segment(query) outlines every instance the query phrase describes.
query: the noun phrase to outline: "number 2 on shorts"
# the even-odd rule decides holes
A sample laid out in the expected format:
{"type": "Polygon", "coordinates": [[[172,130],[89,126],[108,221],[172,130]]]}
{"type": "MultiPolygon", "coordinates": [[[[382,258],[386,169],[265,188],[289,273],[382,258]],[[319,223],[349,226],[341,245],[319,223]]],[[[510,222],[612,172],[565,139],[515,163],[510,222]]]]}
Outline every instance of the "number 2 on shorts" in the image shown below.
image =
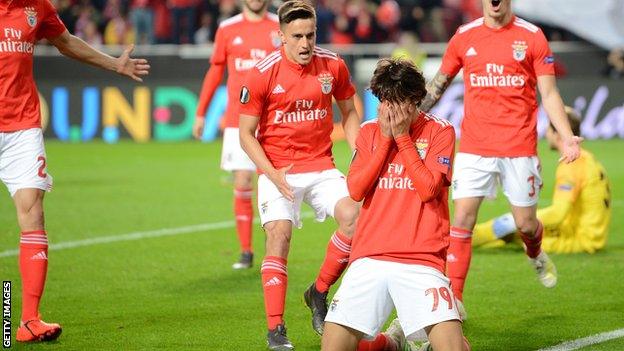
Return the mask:
{"type": "Polygon", "coordinates": [[[43,156],[39,156],[36,160],[41,162],[41,164],[38,170],[38,176],[42,178],[46,178],[47,176],[46,171],[45,173],[46,167],[46,158],[43,156]]]}
{"type": "Polygon", "coordinates": [[[441,287],[437,289],[435,288],[430,288],[425,291],[425,296],[432,294],[433,296],[433,304],[431,312],[438,310],[439,300],[440,295],[447,303],[449,310],[453,308],[453,303],[451,295],[449,291],[446,287],[441,287]]]}

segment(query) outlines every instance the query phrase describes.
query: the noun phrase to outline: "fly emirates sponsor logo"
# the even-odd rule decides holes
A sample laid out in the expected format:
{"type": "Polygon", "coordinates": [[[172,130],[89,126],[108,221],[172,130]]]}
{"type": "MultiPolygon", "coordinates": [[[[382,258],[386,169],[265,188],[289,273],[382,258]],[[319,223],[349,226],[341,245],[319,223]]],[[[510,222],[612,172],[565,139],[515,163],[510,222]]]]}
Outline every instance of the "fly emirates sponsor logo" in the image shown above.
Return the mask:
{"type": "Polygon", "coordinates": [[[250,58],[248,59],[239,58],[235,58],[235,69],[238,71],[244,71],[248,70],[252,68],[261,60],[265,58],[267,54],[265,50],[257,49],[250,49],[250,58]]]}
{"type": "Polygon", "coordinates": [[[295,111],[289,111],[275,110],[274,124],[293,123],[325,119],[328,115],[328,110],[325,108],[317,108],[313,109],[313,100],[295,100],[295,111]]]}
{"type": "Polygon", "coordinates": [[[22,30],[11,28],[3,28],[4,37],[0,39],[0,53],[25,53],[32,54],[34,51],[34,43],[29,42],[21,40],[23,34],[22,30]]]}
{"type": "Polygon", "coordinates": [[[404,190],[406,189],[411,190],[415,190],[411,179],[407,176],[404,165],[396,163],[390,163],[388,166],[387,174],[380,178],[378,185],[378,189],[385,189],[390,190],[395,189],[404,190]]]}
{"type": "Polygon", "coordinates": [[[521,75],[516,75],[504,74],[505,65],[500,65],[489,63],[486,66],[486,75],[480,75],[476,73],[470,73],[469,78],[471,87],[523,87],[525,84],[525,77],[521,75]]]}

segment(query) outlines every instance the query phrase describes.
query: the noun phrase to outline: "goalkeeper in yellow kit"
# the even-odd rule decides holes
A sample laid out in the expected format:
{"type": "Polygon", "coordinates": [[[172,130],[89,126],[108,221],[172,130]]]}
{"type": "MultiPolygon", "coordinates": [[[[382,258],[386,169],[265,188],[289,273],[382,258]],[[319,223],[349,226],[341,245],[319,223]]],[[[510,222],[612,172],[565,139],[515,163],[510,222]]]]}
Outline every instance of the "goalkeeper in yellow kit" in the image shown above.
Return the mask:
{"type": "MultiPolygon", "coordinates": [[[[560,163],[556,171],[556,180],[552,205],[537,211],[537,217],[543,223],[544,229],[542,249],[549,253],[575,253],[582,252],[593,253],[605,246],[611,214],[610,202],[611,198],[608,179],[604,167],[595,159],[594,155],[586,150],[582,149],[580,158],[570,164],[560,163]]],[[[484,223],[478,224],[475,228],[472,242],[474,246],[498,247],[512,241],[516,228],[512,215],[508,213],[484,223]]],[[[546,138],[552,150],[561,150],[561,139],[551,124],[546,132],[546,138]]],[[[565,107],[573,133],[578,136],[580,129],[580,118],[571,108],[565,107]]]]}

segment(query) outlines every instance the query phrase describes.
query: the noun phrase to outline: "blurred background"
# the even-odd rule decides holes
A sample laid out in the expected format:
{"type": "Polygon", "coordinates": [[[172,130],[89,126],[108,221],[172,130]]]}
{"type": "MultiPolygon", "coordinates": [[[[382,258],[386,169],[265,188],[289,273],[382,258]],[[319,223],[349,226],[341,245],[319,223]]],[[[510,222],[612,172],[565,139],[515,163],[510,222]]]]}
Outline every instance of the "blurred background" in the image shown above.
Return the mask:
{"type": "MultiPolygon", "coordinates": [[[[69,65],[53,47],[38,46],[35,63],[36,75],[41,94],[46,137],[67,141],[87,141],[100,138],[111,144],[126,137],[141,142],[152,140],[169,141],[189,139],[202,79],[208,67],[215,33],[220,21],[239,13],[238,0],[52,0],[62,20],[72,33],[114,55],[119,54],[124,45],[136,44],[135,56],[147,57],[153,66],[150,75],[142,86],[84,65],[69,65]]],[[[540,26],[548,37],[555,55],[559,87],[567,104],[575,107],[584,118],[583,133],[587,139],[624,137],[624,9],[624,0],[601,0],[600,7],[583,0],[523,0],[512,3],[517,15],[540,26]]],[[[439,67],[446,43],[458,26],[481,16],[481,0],[319,0],[314,2],[318,16],[318,44],[340,53],[349,66],[359,93],[360,109],[365,119],[374,117],[377,102],[366,88],[377,58],[387,56],[405,56],[415,61],[429,79],[439,67]]],[[[458,126],[462,116],[463,86],[456,82],[433,111],[458,126]]],[[[219,136],[220,119],[225,107],[226,92],[223,86],[216,94],[208,111],[204,141],[211,141],[219,136]]],[[[544,114],[540,112],[539,130],[542,134],[547,124],[544,114]]],[[[271,1],[271,11],[275,12],[282,1],[271,1]]]]}

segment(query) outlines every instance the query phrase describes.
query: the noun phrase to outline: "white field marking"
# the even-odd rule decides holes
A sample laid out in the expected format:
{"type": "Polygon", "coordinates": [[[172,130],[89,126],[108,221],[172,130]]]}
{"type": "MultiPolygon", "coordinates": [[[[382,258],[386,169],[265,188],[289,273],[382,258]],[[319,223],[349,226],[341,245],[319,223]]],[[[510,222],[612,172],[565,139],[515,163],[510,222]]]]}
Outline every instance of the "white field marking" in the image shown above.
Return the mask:
{"type": "MultiPolygon", "coordinates": [[[[224,221],[209,223],[205,223],[194,225],[145,231],[141,231],[124,234],[96,237],[81,240],[62,242],[54,244],[50,244],[48,250],[53,251],[63,250],[72,248],[119,242],[140,240],[143,239],[190,234],[205,231],[211,231],[235,227],[235,220],[224,221]]],[[[18,256],[19,250],[15,249],[13,250],[0,251],[0,258],[18,256]]],[[[300,218],[309,218],[313,216],[313,212],[303,212],[300,218]]],[[[259,219],[254,217],[254,223],[258,223],[259,219]]]]}
{"type": "Polygon", "coordinates": [[[588,346],[601,343],[615,339],[624,337],[624,328],[593,335],[586,337],[574,340],[568,341],[562,343],[548,348],[544,348],[537,351],[567,351],[576,350],[588,346]]]}

